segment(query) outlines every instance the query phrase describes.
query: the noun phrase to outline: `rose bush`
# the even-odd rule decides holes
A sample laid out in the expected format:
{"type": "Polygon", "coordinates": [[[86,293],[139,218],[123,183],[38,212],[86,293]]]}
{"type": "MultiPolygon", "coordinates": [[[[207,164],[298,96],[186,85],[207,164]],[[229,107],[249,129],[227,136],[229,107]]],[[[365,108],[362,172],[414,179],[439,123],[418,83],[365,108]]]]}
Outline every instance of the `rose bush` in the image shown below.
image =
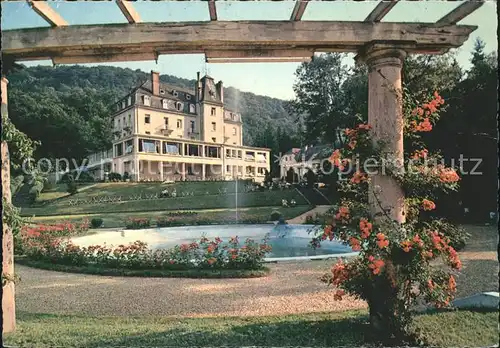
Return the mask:
{"type": "Polygon", "coordinates": [[[71,224],[66,223],[55,226],[47,226],[39,225],[23,229],[22,233],[25,255],[29,258],[50,263],[80,266],[97,265],[103,267],[131,269],[152,269],[173,270],[196,269],[241,269],[254,270],[261,269],[265,254],[271,250],[266,237],[261,243],[248,238],[241,244],[236,236],[225,242],[219,238],[211,240],[203,237],[197,242],[179,245],[173,248],[152,250],[148,248],[147,244],[139,241],[126,245],[120,245],[115,248],[101,245],[92,245],[84,248],[74,244],[67,238],[78,234],[71,224]]]}
{"type": "Polygon", "coordinates": [[[336,287],[335,298],[340,299],[347,294],[366,300],[369,306],[372,333],[386,342],[394,339],[400,342],[410,337],[411,309],[420,299],[439,307],[448,306],[456,290],[455,272],[460,270],[461,264],[454,245],[462,245],[465,238],[455,238],[460,234],[456,228],[442,219],[434,218],[431,213],[436,207],[435,197],[437,193],[458,189],[459,176],[453,168],[446,167],[439,156],[429,153],[422,142],[421,133],[431,131],[433,126],[439,119],[439,110],[444,101],[436,91],[425,103],[420,104],[406,97],[404,105],[405,157],[402,167],[394,163],[383,142],[376,142],[371,138],[371,125],[361,124],[354,129],[347,129],[345,133],[348,139],[345,148],[333,151],[330,162],[342,172],[345,180],[339,180],[342,199],[323,219],[325,223],[314,236],[311,242],[313,247],[319,247],[322,240],[338,238],[360,254],[348,262],[340,261],[332,267],[331,272],[323,277],[323,281],[336,287]],[[397,223],[382,208],[380,213],[371,213],[375,210],[369,203],[368,196],[373,195],[372,205],[380,204],[379,192],[370,182],[371,178],[366,169],[358,164],[367,163],[370,159],[370,174],[379,173],[382,168],[402,187],[405,195],[405,223],[397,223]]]}

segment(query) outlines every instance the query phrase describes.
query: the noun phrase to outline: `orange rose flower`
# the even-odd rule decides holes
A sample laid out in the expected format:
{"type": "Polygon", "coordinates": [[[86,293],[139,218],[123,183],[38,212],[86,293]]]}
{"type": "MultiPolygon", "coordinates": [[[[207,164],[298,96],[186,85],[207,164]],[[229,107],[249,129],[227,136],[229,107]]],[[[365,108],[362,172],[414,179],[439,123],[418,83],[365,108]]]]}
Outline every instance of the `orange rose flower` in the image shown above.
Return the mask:
{"type": "Polygon", "coordinates": [[[422,204],[423,209],[426,211],[434,210],[436,207],[435,203],[432,201],[427,199],[423,199],[422,204]]]}

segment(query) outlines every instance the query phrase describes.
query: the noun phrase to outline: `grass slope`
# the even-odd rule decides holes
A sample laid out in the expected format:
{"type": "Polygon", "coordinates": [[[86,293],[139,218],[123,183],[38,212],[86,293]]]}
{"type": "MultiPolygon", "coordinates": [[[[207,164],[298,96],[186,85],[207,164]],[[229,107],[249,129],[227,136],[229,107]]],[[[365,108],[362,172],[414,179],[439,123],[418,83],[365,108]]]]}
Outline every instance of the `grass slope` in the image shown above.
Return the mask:
{"type": "Polygon", "coordinates": [[[199,183],[178,183],[171,185],[163,185],[159,183],[134,183],[98,184],[84,191],[70,197],[66,196],[44,205],[36,207],[26,207],[21,209],[21,214],[25,216],[70,215],[74,214],[136,212],[146,211],[177,210],[212,209],[219,208],[234,208],[236,204],[240,207],[247,207],[280,206],[282,199],[290,200],[294,199],[298,205],[308,205],[305,199],[295,190],[272,191],[240,193],[236,194],[231,188],[231,183],[223,182],[201,182],[199,183]],[[100,203],[76,205],[69,205],[70,200],[87,200],[93,197],[106,196],[122,196],[122,200],[128,199],[128,197],[140,194],[150,194],[159,193],[167,187],[170,191],[175,185],[178,196],[182,192],[193,192],[194,196],[146,200],[134,200],[110,203],[100,203]],[[220,188],[227,188],[227,194],[217,194],[220,188]]]}
{"type": "MultiPolygon", "coordinates": [[[[78,222],[86,218],[90,219],[95,218],[99,218],[103,219],[103,228],[109,228],[124,227],[126,219],[130,217],[141,218],[151,218],[153,226],[158,217],[164,216],[168,211],[161,211],[139,212],[105,213],[68,215],[52,216],[39,216],[32,219],[32,221],[38,223],[51,224],[66,221],[78,222]]],[[[271,212],[275,210],[279,211],[283,216],[285,220],[293,218],[310,210],[310,206],[305,205],[285,208],[279,206],[273,207],[254,207],[238,209],[238,216],[241,221],[248,217],[259,220],[261,222],[265,222],[269,220],[271,212]]],[[[198,211],[195,216],[184,216],[180,217],[187,225],[195,219],[209,219],[215,222],[220,221],[224,222],[229,216],[235,217],[236,213],[236,209],[211,209],[198,211]]]]}
{"type": "MultiPolygon", "coordinates": [[[[364,334],[367,327],[366,311],[356,311],[265,317],[189,318],[147,317],[89,317],[74,315],[34,314],[21,312],[17,312],[17,331],[4,336],[4,344],[26,347],[100,347],[123,346],[129,347],[160,346],[356,346],[365,345],[364,334]]],[[[415,325],[424,335],[426,343],[433,346],[483,346],[492,345],[498,342],[498,312],[452,311],[420,315],[416,317],[415,325]]]]}

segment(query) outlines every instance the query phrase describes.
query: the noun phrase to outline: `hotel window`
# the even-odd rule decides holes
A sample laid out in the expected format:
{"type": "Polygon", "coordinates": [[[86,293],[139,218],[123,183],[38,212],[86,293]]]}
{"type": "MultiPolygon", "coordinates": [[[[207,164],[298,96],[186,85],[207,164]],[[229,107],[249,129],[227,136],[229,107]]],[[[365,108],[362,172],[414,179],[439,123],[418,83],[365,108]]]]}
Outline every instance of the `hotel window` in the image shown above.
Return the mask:
{"type": "Polygon", "coordinates": [[[122,101],[122,108],[123,110],[126,106],[126,102],[124,101],[122,101]]]}
{"type": "Polygon", "coordinates": [[[186,93],[186,98],[187,100],[191,100],[191,95],[187,94],[186,93]]]}
{"type": "Polygon", "coordinates": [[[236,135],[237,133],[236,127],[233,127],[232,132],[233,135],[236,135]]]}
{"type": "Polygon", "coordinates": [[[121,128],[120,119],[118,119],[117,126],[119,130],[121,128]]]}
{"type": "Polygon", "coordinates": [[[238,158],[242,158],[242,151],[240,150],[238,150],[238,158]]]}
{"type": "Polygon", "coordinates": [[[122,121],[123,119],[123,125],[126,126],[126,119],[124,115],[122,121]]]}
{"type": "Polygon", "coordinates": [[[177,129],[182,129],[182,120],[178,119],[177,122],[177,129]]]}
{"type": "Polygon", "coordinates": [[[196,109],[194,104],[190,104],[189,107],[190,114],[191,113],[196,113],[196,109]]]}
{"type": "Polygon", "coordinates": [[[191,133],[194,133],[195,131],[195,121],[190,121],[190,127],[191,133]]]}
{"type": "Polygon", "coordinates": [[[130,106],[132,102],[132,99],[130,95],[127,100],[127,106],[130,106]]]}
{"type": "Polygon", "coordinates": [[[231,172],[231,167],[232,166],[228,165],[226,167],[226,172],[231,172]]]}
{"type": "Polygon", "coordinates": [[[125,152],[126,154],[134,152],[133,151],[133,141],[132,139],[125,142],[125,152]]]}
{"type": "Polygon", "coordinates": [[[165,91],[162,89],[160,89],[160,94],[165,94],[165,91]]]}
{"type": "Polygon", "coordinates": [[[131,114],[129,114],[128,117],[128,121],[129,125],[132,125],[131,118],[131,114]]]}
{"type": "Polygon", "coordinates": [[[146,124],[150,124],[150,116],[151,115],[147,114],[146,113],[144,121],[146,124]]]}
{"type": "Polygon", "coordinates": [[[176,108],[178,111],[182,111],[183,107],[183,104],[179,102],[176,103],[176,108]]]}
{"type": "Polygon", "coordinates": [[[164,99],[162,101],[162,106],[164,109],[168,109],[167,101],[168,100],[164,99]]]}
{"type": "Polygon", "coordinates": [[[165,116],[164,121],[165,128],[168,128],[168,124],[169,124],[167,116],[166,118],[165,116]]]}
{"type": "Polygon", "coordinates": [[[231,157],[231,150],[230,149],[226,149],[226,157],[229,158],[231,157]]]}
{"type": "Polygon", "coordinates": [[[178,96],[178,92],[174,90],[173,89],[172,95],[173,93],[173,96],[177,97],[178,96]]]}
{"type": "Polygon", "coordinates": [[[143,101],[144,105],[149,106],[151,105],[151,98],[148,96],[143,96],[143,101]]]}
{"type": "Polygon", "coordinates": [[[216,109],[217,108],[213,107],[211,109],[211,116],[215,116],[216,114],[216,109]]]}
{"type": "Polygon", "coordinates": [[[212,131],[216,131],[216,123],[214,122],[212,122],[212,131]]]}

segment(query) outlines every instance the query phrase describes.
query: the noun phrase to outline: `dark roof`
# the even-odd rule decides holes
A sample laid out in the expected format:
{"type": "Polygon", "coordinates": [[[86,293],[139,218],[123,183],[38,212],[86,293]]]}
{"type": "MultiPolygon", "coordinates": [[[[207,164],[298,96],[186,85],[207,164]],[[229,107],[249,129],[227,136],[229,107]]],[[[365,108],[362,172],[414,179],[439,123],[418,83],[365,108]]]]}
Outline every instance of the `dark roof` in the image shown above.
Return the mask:
{"type": "Polygon", "coordinates": [[[299,163],[304,155],[304,161],[310,161],[313,157],[316,159],[322,159],[330,157],[331,153],[336,149],[340,148],[340,143],[336,142],[335,144],[328,144],[312,146],[308,146],[306,151],[305,147],[300,149],[300,151],[295,156],[295,160],[299,163]]]}
{"type": "MultiPolygon", "coordinates": [[[[195,101],[195,95],[194,90],[191,90],[175,86],[160,82],[159,89],[165,91],[165,94],[160,94],[160,96],[164,96],[174,100],[183,101],[187,101],[186,95],[190,95],[190,101],[195,101]],[[177,97],[173,95],[173,91],[179,92],[177,97]]],[[[148,80],[142,84],[139,88],[140,88],[152,94],[152,84],[151,80],[148,80]]]]}

